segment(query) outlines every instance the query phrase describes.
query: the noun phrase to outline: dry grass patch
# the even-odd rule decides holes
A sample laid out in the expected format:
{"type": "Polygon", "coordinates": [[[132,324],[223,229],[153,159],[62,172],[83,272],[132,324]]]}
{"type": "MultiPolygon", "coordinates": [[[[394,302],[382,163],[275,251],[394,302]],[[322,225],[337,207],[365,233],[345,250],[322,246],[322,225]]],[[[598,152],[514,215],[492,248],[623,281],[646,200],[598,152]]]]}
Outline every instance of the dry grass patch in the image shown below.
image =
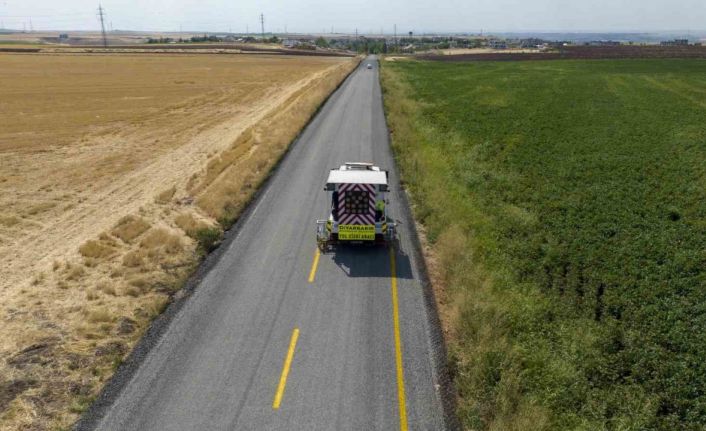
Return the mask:
{"type": "Polygon", "coordinates": [[[44,272],[40,272],[34,277],[31,283],[34,287],[35,286],[42,284],[45,280],[46,278],[46,274],[44,272]]]}
{"type": "Polygon", "coordinates": [[[12,227],[18,225],[21,221],[22,220],[18,217],[13,215],[0,215],[0,225],[7,227],[12,227]]]}
{"type": "Polygon", "coordinates": [[[152,319],[158,316],[165,310],[169,303],[169,298],[164,296],[156,296],[149,301],[145,307],[145,310],[150,318],[152,319]]]}
{"type": "Polygon", "coordinates": [[[174,196],[176,192],[177,191],[176,186],[172,186],[172,187],[160,193],[155,199],[155,203],[160,204],[165,204],[169,203],[174,196]]]}
{"type": "Polygon", "coordinates": [[[30,207],[26,210],[25,214],[29,216],[33,216],[41,213],[49,211],[57,205],[55,202],[42,202],[44,203],[37,204],[30,207]]]}
{"type": "Polygon", "coordinates": [[[86,310],[85,315],[86,313],[86,320],[91,323],[111,322],[115,320],[115,316],[106,308],[102,307],[103,308],[98,308],[86,310]]]}
{"type": "Polygon", "coordinates": [[[177,253],[183,250],[183,246],[180,237],[176,235],[164,228],[158,228],[150,231],[140,243],[140,247],[150,249],[154,249],[159,247],[163,248],[166,253],[177,253]]]}
{"type": "Polygon", "coordinates": [[[185,232],[188,236],[192,238],[196,238],[197,232],[200,230],[210,227],[209,224],[201,220],[197,220],[192,213],[181,213],[176,217],[174,221],[177,226],[185,232]]]}
{"type": "Polygon", "coordinates": [[[146,251],[139,249],[130,251],[123,256],[122,263],[125,267],[132,268],[142,267],[145,263],[146,251]]]}
{"type": "Polygon", "coordinates": [[[80,254],[86,258],[99,259],[103,259],[108,258],[112,256],[116,253],[116,249],[112,245],[101,240],[89,240],[79,247],[80,254]]]}
{"type": "Polygon", "coordinates": [[[129,215],[122,218],[115,227],[111,231],[112,234],[127,243],[131,243],[150,228],[150,224],[141,217],[133,215],[129,215]]]}
{"type": "Polygon", "coordinates": [[[137,288],[142,292],[148,287],[152,284],[152,278],[148,276],[139,276],[128,279],[128,284],[137,288]]]}
{"type": "Polygon", "coordinates": [[[97,289],[103,293],[107,295],[116,296],[116,290],[113,284],[110,283],[105,281],[104,281],[97,283],[97,289]]]}
{"type": "Polygon", "coordinates": [[[86,270],[83,266],[76,264],[68,264],[65,273],[65,280],[70,281],[76,281],[82,278],[86,274],[86,270]]]}
{"type": "Polygon", "coordinates": [[[134,298],[139,297],[142,293],[140,289],[134,286],[126,286],[123,290],[123,294],[134,298]]]}

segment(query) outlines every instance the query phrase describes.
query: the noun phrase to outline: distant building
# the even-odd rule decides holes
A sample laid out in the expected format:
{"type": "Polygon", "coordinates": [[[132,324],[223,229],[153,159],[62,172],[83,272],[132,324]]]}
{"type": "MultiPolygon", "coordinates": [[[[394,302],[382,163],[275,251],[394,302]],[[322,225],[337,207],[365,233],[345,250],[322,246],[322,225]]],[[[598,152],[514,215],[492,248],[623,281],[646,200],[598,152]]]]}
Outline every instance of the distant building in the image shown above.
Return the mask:
{"type": "Polygon", "coordinates": [[[407,44],[409,45],[400,48],[400,52],[407,53],[414,53],[415,49],[415,46],[412,44],[407,44]]]}
{"type": "Polygon", "coordinates": [[[690,45],[688,39],[673,39],[675,40],[667,41],[662,41],[661,44],[663,46],[686,46],[690,45]]]}
{"type": "Polygon", "coordinates": [[[498,50],[507,49],[507,44],[505,40],[495,39],[489,39],[487,43],[489,48],[498,50]]]}
{"type": "Polygon", "coordinates": [[[526,39],[521,39],[519,43],[521,48],[536,48],[542,46],[544,46],[545,42],[544,40],[537,38],[530,38],[526,39]]]}
{"type": "Polygon", "coordinates": [[[69,34],[63,33],[65,34],[60,34],[59,37],[60,40],[65,40],[69,39],[69,34]]]}
{"type": "Polygon", "coordinates": [[[618,46],[622,45],[622,43],[618,41],[606,40],[598,40],[594,41],[590,41],[585,45],[594,46],[618,46]]]}
{"type": "Polygon", "coordinates": [[[283,39],[282,44],[285,48],[293,48],[299,45],[300,45],[301,42],[299,40],[293,39],[283,39]]]}

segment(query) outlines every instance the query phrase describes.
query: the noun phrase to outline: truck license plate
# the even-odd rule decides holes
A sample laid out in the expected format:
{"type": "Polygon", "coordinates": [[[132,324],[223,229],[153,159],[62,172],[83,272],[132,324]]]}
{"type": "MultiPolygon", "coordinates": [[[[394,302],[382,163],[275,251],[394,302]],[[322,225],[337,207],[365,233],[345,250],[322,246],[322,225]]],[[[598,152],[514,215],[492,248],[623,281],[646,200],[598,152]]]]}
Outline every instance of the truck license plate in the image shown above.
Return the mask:
{"type": "Polygon", "coordinates": [[[375,240],[375,225],[339,225],[339,229],[338,238],[340,240],[355,241],[360,240],[368,240],[372,241],[375,240]]]}

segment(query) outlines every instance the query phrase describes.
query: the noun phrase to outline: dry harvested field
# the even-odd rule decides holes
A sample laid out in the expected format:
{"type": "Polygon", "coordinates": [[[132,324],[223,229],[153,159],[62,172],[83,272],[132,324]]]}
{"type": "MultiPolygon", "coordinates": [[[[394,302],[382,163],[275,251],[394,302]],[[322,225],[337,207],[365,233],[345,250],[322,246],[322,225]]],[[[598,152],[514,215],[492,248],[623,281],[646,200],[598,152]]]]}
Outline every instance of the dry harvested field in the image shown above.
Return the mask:
{"type": "Polygon", "coordinates": [[[50,429],[69,426],[94,397],[148,325],[178,291],[203,254],[218,238],[222,227],[232,223],[276,161],[322,101],[357,63],[357,59],[325,57],[181,55],[0,55],[0,243],[0,429],[50,429]]]}
{"type": "Polygon", "coordinates": [[[151,55],[158,54],[187,54],[191,55],[198,54],[225,54],[229,55],[242,54],[256,54],[306,56],[353,57],[356,55],[346,51],[287,49],[278,45],[217,43],[209,44],[179,44],[169,45],[149,44],[111,45],[107,48],[87,45],[77,45],[73,46],[49,44],[37,44],[33,45],[23,44],[0,44],[0,53],[28,53],[61,54],[143,54],[151,55]]]}
{"type": "MultiPolygon", "coordinates": [[[[17,43],[32,44],[56,43],[65,42],[58,39],[59,34],[64,32],[56,31],[39,31],[23,33],[18,31],[16,32],[0,34],[0,45],[17,43]]],[[[115,32],[108,35],[110,43],[114,44],[118,43],[125,44],[137,44],[144,43],[148,37],[160,37],[162,34],[156,34],[124,32],[115,32]]],[[[102,36],[100,32],[80,31],[73,31],[69,33],[71,37],[68,44],[102,45],[102,36]]],[[[189,37],[194,36],[193,34],[185,33],[181,37],[189,37]]]]}

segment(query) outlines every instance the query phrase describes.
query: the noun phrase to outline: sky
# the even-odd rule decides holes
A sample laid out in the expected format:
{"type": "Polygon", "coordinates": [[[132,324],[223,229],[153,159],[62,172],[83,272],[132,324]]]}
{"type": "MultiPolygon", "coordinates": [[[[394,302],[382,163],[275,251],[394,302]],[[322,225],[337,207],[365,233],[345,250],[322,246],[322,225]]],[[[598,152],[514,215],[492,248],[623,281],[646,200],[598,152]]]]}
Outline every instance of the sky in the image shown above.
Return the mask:
{"type": "MultiPolygon", "coordinates": [[[[545,32],[554,31],[637,32],[683,30],[706,31],[706,0],[441,0],[357,0],[353,1],[321,0],[100,0],[106,12],[106,25],[116,30],[161,31],[260,32],[259,14],[264,13],[266,32],[354,32],[356,28],[363,34],[392,33],[396,23],[398,33],[461,32],[545,32]]],[[[96,30],[101,28],[97,16],[98,0],[0,0],[0,27],[33,30],[96,30]]]]}

